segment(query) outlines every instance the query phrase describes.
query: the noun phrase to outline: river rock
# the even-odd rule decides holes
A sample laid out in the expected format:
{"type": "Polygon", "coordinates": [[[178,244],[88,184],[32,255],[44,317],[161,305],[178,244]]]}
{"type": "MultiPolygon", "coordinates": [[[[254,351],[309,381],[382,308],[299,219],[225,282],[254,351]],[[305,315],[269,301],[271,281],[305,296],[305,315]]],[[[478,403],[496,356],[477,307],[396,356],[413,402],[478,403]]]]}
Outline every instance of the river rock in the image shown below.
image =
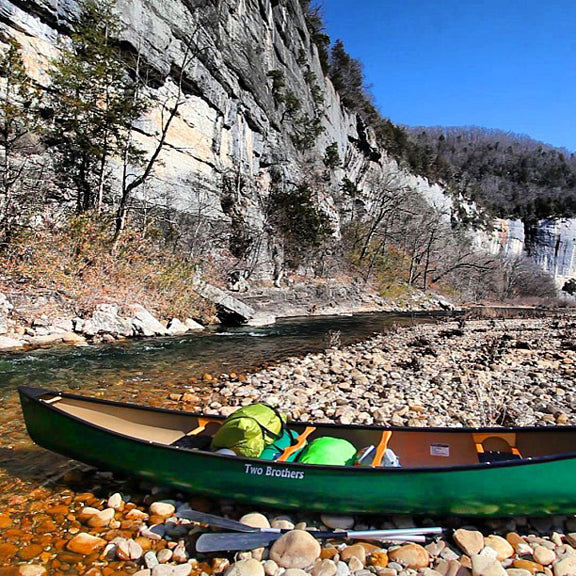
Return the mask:
{"type": "Polygon", "coordinates": [[[168,562],[172,559],[173,553],[171,549],[167,548],[163,548],[157,552],[156,556],[160,564],[164,564],[168,562]]]}
{"type": "Polygon", "coordinates": [[[317,540],[308,532],[301,530],[295,530],[285,534],[275,541],[270,552],[270,558],[276,562],[280,567],[287,568],[300,568],[305,569],[311,567],[320,556],[321,548],[317,540]]]}
{"type": "Polygon", "coordinates": [[[389,557],[391,561],[396,562],[407,568],[417,569],[427,567],[430,561],[430,557],[427,551],[421,546],[417,544],[407,544],[389,551],[389,557]]]}
{"type": "Polygon", "coordinates": [[[240,522],[256,528],[270,528],[270,523],[267,517],[260,513],[254,513],[248,513],[241,517],[240,522]]]}
{"type": "Polygon", "coordinates": [[[348,566],[350,570],[353,574],[357,574],[358,572],[364,568],[364,564],[355,556],[352,556],[348,561],[348,566]]]}
{"type": "Polygon", "coordinates": [[[188,564],[183,564],[178,566],[160,565],[154,567],[151,571],[151,576],[189,576],[192,572],[192,565],[188,564]]]}
{"type": "Polygon", "coordinates": [[[518,534],[514,532],[511,532],[506,535],[506,539],[513,547],[517,555],[522,556],[527,555],[531,555],[534,551],[528,542],[518,534]]]}
{"type": "Polygon", "coordinates": [[[149,514],[136,508],[135,508],[127,512],[125,517],[128,519],[133,519],[145,521],[149,519],[149,514]]]}
{"type": "Polygon", "coordinates": [[[576,575],[576,556],[570,556],[554,564],[553,568],[554,572],[554,576],[572,576],[576,575]]]}
{"type": "Polygon", "coordinates": [[[549,549],[542,546],[536,546],[534,549],[533,557],[535,561],[540,564],[545,566],[551,564],[556,560],[556,556],[555,552],[549,549]]]}
{"type": "Polygon", "coordinates": [[[346,547],[341,553],[341,559],[346,562],[355,557],[364,565],[366,562],[366,551],[364,547],[360,544],[356,544],[351,546],[346,547]]]}
{"type": "Polygon", "coordinates": [[[182,335],[188,332],[189,330],[188,326],[177,318],[172,318],[169,322],[167,326],[167,333],[170,335],[182,335]]]}
{"type": "Polygon", "coordinates": [[[83,532],[74,536],[66,545],[67,550],[80,554],[88,555],[104,547],[108,542],[102,538],[100,538],[83,532]]]}
{"type": "Polygon", "coordinates": [[[205,329],[202,325],[190,318],[187,318],[184,322],[189,331],[202,331],[205,329]]]}
{"type": "Polygon", "coordinates": [[[18,567],[18,576],[43,576],[47,574],[47,571],[45,567],[40,565],[34,564],[30,564],[26,565],[18,567]]]}
{"type": "Polygon", "coordinates": [[[139,304],[132,304],[127,307],[133,316],[132,321],[132,324],[135,334],[149,337],[166,335],[168,332],[166,328],[147,310],[139,304]]]}
{"type": "Polygon", "coordinates": [[[283,574],[283,576],[308,576],[308,573],[303,570],[295,568],[293,568],[286,570],[283,574]]]}
{"type": "Polygon", "coordinates": [[[387,567],[389,560],[387,552],[383,550],[379,550],[372,553],[369,557],[368,562],[369,564],[378,568],[383,568],[387,567]]]}
{"type": "Polygon", "coordinates": [[[116,510],[122,510],[124,506],[124,502],[120,493],[113,493],[109,498],[107,502],[107,507],[116,510]]]}
{"type": "Polygon", "coordinates": [[[118,313],[118,306],[111,304],[98,304],[90,319],[74,319],[75,330],[90,336],[94,336],[98,334],[109,334],[129,337],[135,333],[130,319],[120,317],[118,313]]]}
{"type": "Polygon", "coordinates": [[[277,563],[272,560],[268,559],[270,560],[266,560],[263,564],[264,571],[266,575],[267,576],[275,576],[277,571],[279,570],[277,563]]]}
{"type": "Polygon", "coordinates": [[[522,559],[518,559],[513,561],[513,566],[514,568],[526,570],[532,574],[536,574],[539,572],[544,572],[543,566],[537,563],[530,560],[522,559]]]}
{"type": "Polygon", "coordinates": [[[261,563],[254,559],[248,559],[246,560],[241,560],[232,564],[226,572],[226,576],[265,576],[264,568],[261,563]]]}
{"type": "Polygon", "coordinates": [[[484,537],[481,532],[461,528],[455,531],[453,535],[453,539],[462,551],[469,556],[475,555],[480,553],[484,546],[484,537]]]}
{"type": "Polygon", "coordinates": [[[323,514],[319,517],[324,525],[334,530],[340,529],[344,530],[348,530],[354,527],[355,522],[354,518],[350,516],[332,515],[323,514]]]}
{"type": "Polygon", "coordinates": [[[178,563],[183,563],[188,561],[189,555],[186,549],[185,543],[182,539],[173,551],[172,560],[178,563]]]}
{"type": "Polygon", "coordinates": [[[484,539],[484,545],[496,551],[498,561],[504,560],[514,555],[514,549],[512,545],[505,539],[500,536],[496,535],[490,535],[484,539]]]}
{"type": "Polygon", "coordinates": [[[476,554],[471,556],[473,576],[507,576],[506,571],[500,562],[495,557],[486,555],[476,554]]]}
{"type": "Polygon", "coordinates": [[[144,558],[144,563],[146,567],[150,569],[156,566],[160,563],[156,554],[154,551],[149,551],[145,553],[144,558]]]}
{"type": "Polygon", "coordinates": [[[122,538],[117,544],[116,556],[122,560],[139,560],[143,556],[144,552],[142,547],[136,542],[132,539],[127,540],[122,538]]]}
{"type": "Polygon", "coordinates": [[[115,510],[112,508],[106,508],[105,510],[99,511],[95,514],[91,515],[87,522],[90,527],[104,527],[109,526],[115,515],[115,510]]]}
{"type": "Polygon", "coordinates": [[[337,572],[337,565],[333,561],[328,559],[324,559],[316,563],[311,571],[311,576],[336,576],[337,572]]]}
{"type": "Polygon", "coordinates": [[[174,504],[168,502],[158,501],[151,504],[149,509],[151,516],[158,516],[163,518],[167,518],[173,515],[176,509],[174,504]]]}
{"type": "Polygon", "coordinates": [[[0,336],[0,350],[15,350],[23,347],[26,345],[26,341],[4,336],[0,336]]]}

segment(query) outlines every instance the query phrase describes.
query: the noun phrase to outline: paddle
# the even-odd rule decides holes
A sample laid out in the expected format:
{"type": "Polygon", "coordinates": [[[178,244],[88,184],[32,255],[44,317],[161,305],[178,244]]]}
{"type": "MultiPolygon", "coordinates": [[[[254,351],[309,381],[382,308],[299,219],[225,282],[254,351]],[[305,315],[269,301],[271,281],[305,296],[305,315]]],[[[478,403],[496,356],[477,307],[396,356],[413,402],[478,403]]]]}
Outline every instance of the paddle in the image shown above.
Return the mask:
{"type": "MultiPolygon", "coordinates": [[[[196,543],[196,551],[201,552],[248,550],[267,546],[282,536],[283,533],[259,532],[251,533],[208,533],[200,535],[196,543]]],[[[316,539],[366,539],[379,540],[425,542],[427,536],[444,533],[442,528],[411,529],[351,531],[324,532],[320,531],[309,531],[316,539]]]]}
{"type": "Polygon", "coordinates": [[[280,532],[280,529],[276,528],[260,528],[247,525],[238,521],[206,513],[191,509],[185,509],[176,513],[176,517],[190,520],[213,527],[236,531],[237,532],[244,532],[259,533],[264,531],[276,533],[280,532]]]}

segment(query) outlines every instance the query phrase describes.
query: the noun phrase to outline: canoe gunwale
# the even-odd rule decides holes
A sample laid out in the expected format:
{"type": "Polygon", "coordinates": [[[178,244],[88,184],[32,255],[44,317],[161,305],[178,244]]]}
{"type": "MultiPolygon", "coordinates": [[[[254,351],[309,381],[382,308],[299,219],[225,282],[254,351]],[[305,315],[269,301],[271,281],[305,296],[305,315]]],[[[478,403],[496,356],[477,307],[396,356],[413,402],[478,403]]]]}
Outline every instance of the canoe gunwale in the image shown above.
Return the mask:
{"type": "MultiPolygon", "coordinates": [[[[109,429],[59,409],[57,405],[42,400],[42,395],[53,395],[87,402],[168,414],[186,415],[192,417],[205,417],[205,414],[143,405],[133,403],[96,398],[60,391],[53,391],[25,386],[21,386],[17,389],[21,395],[41,406],[45,410],[56,413],[95,430],[142,445],[153,446],[160,449],[213,458],[234,463],[277,465],[295,470],[338,470],[342,473],[351,474],[365,473],[370,474],[404,474],[469,471],[489,469],[529,466],[572,459],[576,460],[576,452],[563,453],[496,462],[482,462],[458,465],[400,467],[344,466],[340,465],[310,464],[295,462],[281,462],[221,454],[203,450],[185,448],[139,438],[109,429]]],[[[541,432],[576,431],[576,426],[483,427],[452,428],[448,427],[385,427],[373,425],[342,425],[334,423],[319,423],[322,428],[346,428],[362,430],[425,432],[437,432],[458,434],[476,432],[524,432],[528,431],[541,432]]],[[[289,425],[308,426],[310,422],[289,421],[289,425]]],[[[214,419],[225,420],[223,416],[209,416],[214,419]]]]}

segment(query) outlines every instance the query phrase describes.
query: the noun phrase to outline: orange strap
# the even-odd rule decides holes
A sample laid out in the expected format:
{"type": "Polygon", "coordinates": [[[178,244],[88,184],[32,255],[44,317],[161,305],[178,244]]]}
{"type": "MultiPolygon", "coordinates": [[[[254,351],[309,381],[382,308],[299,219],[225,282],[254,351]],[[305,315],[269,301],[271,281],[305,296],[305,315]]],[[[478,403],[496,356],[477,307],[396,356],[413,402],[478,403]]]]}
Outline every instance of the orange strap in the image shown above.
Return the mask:
{"type": "Polygon", "coordinates": [[[392,431],[384,431],[381,438],[380,442],[376,450],[376,453],[372,463],[373,466],[380,466],[385,452],[387,448],[390,439],[392,435],[392,431]]]}
{"type": "Polygon", "coordinates": [[[284,452],[277,458],[277,461],[286,461],[293,454],[303,448],[306,442],[307,437],[317,429],[314,427],[307,427],[296,439],[296,443],[286,448],[284,452]]]}

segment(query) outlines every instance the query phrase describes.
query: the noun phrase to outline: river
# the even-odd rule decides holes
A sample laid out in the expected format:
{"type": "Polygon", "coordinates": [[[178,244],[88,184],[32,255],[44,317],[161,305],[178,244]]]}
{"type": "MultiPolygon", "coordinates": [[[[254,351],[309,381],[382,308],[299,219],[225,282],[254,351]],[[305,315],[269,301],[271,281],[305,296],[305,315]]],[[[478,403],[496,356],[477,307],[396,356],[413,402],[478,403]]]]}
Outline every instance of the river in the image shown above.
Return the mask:
{"type": "Polygon", "coordinates": [[[35,446],[28,437],[23,423],[16,390],[18,386],[25,385],[75,391],[117,400],[127,400],[144,404],[161,404],[171,392],[182,392],[186,385],[200,381],[206,372],[214,376],[229,372],[246,373],[289,357],[322,350],[334,343],[345,345],[365,339],[378,332],[389,330],[396,325],[435,321],[432,316],[387,314],[378,313],[347,316],[285,319],[266,327],[219,327],[181,337],[129,340],[112,344],[81,347],[64,346],[0,355],[0,391],[1,395],[0,420],[0,502],[10,494],[26,494],[36,486],[56,476],[71,465],[69,461],[35,446]]]}

